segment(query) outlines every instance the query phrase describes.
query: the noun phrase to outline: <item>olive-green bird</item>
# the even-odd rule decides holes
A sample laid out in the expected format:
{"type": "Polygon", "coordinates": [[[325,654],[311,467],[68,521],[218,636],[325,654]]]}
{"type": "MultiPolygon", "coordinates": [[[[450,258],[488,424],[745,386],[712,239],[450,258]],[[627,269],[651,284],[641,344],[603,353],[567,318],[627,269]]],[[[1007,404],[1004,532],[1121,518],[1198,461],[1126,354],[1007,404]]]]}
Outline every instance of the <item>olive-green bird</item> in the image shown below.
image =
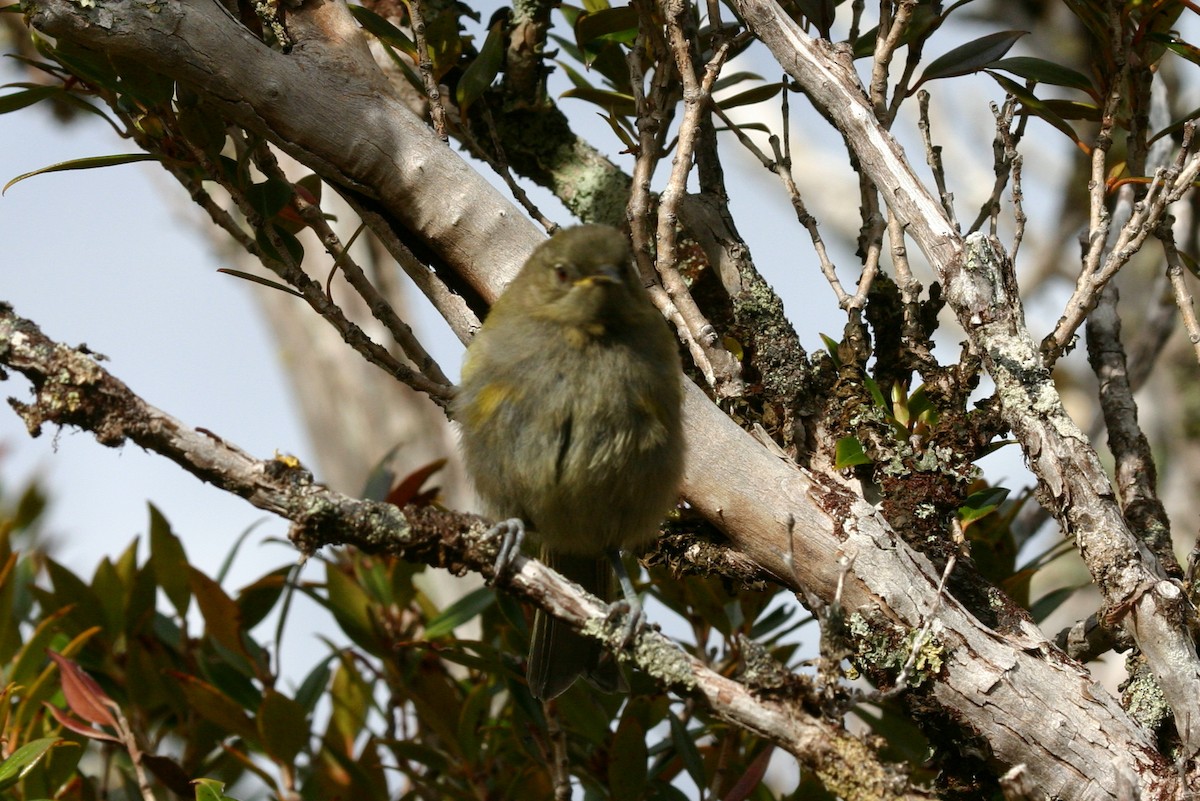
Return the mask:
{"type": "MultiPolygon", "coordinates": [[[[656,537],[661,520],[677,500],[684,456],[681,369],[675,337],[652,303],[632,263],[627,242],[617,228],[589,224],[560,231],[536,249],[492,309],[468,349],[454,406],[466,464],[481,498],[497,518],[510,518],[496,527],[512,535],[518,547],[526,525],[540,546],[543,561],[603,600],[612,600],[614,572],[607,559],[619,568],[618,550],[642,547],[656,537]]],[[[611,660],[601,665],[602,648],[558,620],[537,611],[527,673],[533,696],[548,700],[564,692],[581,674],[606,692],[618,688],[620,678],[611,660]]]]}

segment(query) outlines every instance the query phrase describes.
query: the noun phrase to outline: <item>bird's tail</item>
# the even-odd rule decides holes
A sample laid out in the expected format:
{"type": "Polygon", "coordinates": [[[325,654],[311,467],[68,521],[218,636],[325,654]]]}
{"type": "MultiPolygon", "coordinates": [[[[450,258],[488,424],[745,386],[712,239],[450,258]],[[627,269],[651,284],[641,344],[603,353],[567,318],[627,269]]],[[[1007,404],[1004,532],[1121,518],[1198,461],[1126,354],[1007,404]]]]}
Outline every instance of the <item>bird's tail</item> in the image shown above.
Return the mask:
{"type": "MultiPolygon", "coordinates": [[[[553,699],[565,691],[581,676],[602,692],[614,692],[625,689],[625,683],[612,656],[606,658],[602,647],[597,641],[580,635],[566,623],[539,610],[535,614],[527,672],[528,683],[534,697],[543,700],[553,699]]],[[[541,558],[544,562],[604,601],[611,601],[613,586],[613,571],[605,558],[557,554],[542,548],[541,558]]]]}

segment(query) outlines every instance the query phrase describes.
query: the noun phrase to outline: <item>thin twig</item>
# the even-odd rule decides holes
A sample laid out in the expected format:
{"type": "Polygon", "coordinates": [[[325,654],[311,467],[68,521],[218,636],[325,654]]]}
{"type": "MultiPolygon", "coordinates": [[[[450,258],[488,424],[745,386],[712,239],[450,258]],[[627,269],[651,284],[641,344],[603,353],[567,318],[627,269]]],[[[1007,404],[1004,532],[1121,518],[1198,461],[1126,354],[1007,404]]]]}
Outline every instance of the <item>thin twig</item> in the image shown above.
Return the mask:
{"type": "Polygon", "coordinates": [[[1144,197],[1135,203],[1122,204],[1132,207],[1132,212],[1118,234],[1101,266],[1098,255],[1096,268],[1091,268],[1092,248],[1088,254],[1088,261],[1055,329],[1043,342],[1043,351],[1050,365],[1067,348],[1077,329],[1097,302],[1099,293],[1112,277],[1140,250],[1146,239],[1159,227],[1167,212],[1167,207],[1189,191],[1200,173],[1200,153],[1194,152],[1196,145],[1194,124],[1190,123],[1184,127],[1182,144],[1171,167],[1158,169],[1144,197]]]}
{"type": "Polygon", "coordinates": [[[942,206],[946,213],[948,219],[955,228],[959,230],[959,225],[955,214],[953,202],[955,196],[947,189],[945,173],[942,157],[942,146],[933,144],[929,110],[930,93],[922,89],[918,94],[918,103],[919,111],[918,128],[921,134],[926,153],[926,162],[930,166],[938,191],[942,206]]]}
{"type": "MultiPolygon", "coordinates": [[[[384,326],[419,373],[433,383],[449,388],[452,384],[435,360],[418,340],[410,326],[402,320],[388,301],[369,280],[359,264],[349,254],[349,246],[343,246],[340,238],[328,223],[319,205],[309,202],[296,192],[293,197],[293,205],[304,221],[318,237],[346,280],[363,301],[374,318],[384,326]]],[[[256,165],[270,178],[287,183],[287,178],[268,146],[264,143],[255,150],[256,165]]]]}
{"type": "Polygon", "coordinates": [[[435,132],[444,142],[448,142],[446,119],[446,110],[443,104],[440,89],[433,73],[433,68],[425,35],[425,24],[420,6],[422,0],[410,0],[404,5],[409,12],[414,40],[418,55],[418,66],[430,105],[431,117],[435,132]]]}
{"type": "Polygon", "coordinates": [[[660,197],[656,237],[656,267],[665,293],[686,324],[686,330],[681,332],[696,364],[719,396],[725,397],[741,393],[740,365],[722,345],[718,334],[697,306],[677,268],[678,206],[686,192],[687,180],[693,166],[696,143],[702,117],[711,101],[712,88],[730,51],[730,42],[723,43],[706,65],[703,78],[698,81],[692,61],[691,44],[683,29],[679,14],[690,14],[690,6],[682,5],[673,13],[671,4],[663,3],[659,6],[666,22],[667,39],[683,88],[684,107],[670,177],[660,197]]]}
{"type": "MultiPolygon", "coordinates": [[[[480,101],[484,119],[496,155],[494,157],[487,151],[472,141],[468,144],[474,151],[484,156],[486,162],[505,182],[513,196],[532,218],[540,224],[549,234],[553,234],[560,226],[548,218],[529,197],[513,176],[506,157],[502,142],[497,130],[490,106],[484,101],[480,101]]],[[[461,135],[465,140],[473,140],[473,136],[466,126],[462,126],[461,135]]]]}
{"type": "Polygon", "coordinates": [[[1163,224],[1156,234],[1162,245],[1168,266],[1167,273],[1185,329],[1198,361],[1200,361],[1200,322],[1197,318],[1193,296],[1186,282],[1185,273],[1186,269],[1169,228],[1163,224]]]}
{"type": "Polygon", "coordinates": [[[869,95],[876,116],[886,127],[890,127],[887,91],[887,82],[892,58],[902,39],[917,4],[915,0],[901,0],[897,3],[887,2],[880,2],[880,17],[872,66],[869,95]]]}
{"type": "Polygon", "coordinates": [[[555,801],[570,801],[571,795],[569,763],[566,733],[562,726],[557,701],[551,700],[542,703],[546,722],[550,748],[549,765],[555,801]]]}
{"type": "Polygon", "coordinates": [[[997,226],[1003,191],[1007,185],[1012,172],[1012,161],[1016,154],[1014,137],[1011,130],[1016,108],[1016,98],[1010,95],[1005,98],[1003,106],[998,106],[993,102],[990,107],[995,121],[995,135],[993,139],[993,167],[995,176],[992,191],[982,205],[975,219],[969,228],[967,233],[972,233],[980,229],[985,221],[990,220],[990,235],[997,236],[997,226]]]}

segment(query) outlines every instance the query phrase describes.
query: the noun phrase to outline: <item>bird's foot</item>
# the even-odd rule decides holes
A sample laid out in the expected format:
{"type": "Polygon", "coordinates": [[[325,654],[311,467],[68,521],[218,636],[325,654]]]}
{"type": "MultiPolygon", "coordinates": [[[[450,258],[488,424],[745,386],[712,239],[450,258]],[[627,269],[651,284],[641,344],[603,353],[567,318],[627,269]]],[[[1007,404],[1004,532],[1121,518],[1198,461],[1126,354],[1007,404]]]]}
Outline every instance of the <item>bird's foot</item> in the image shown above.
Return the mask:
{"type": "Polygon", "coordinates": [[[624,617],[624,624],[617,650],[624,650],[633,644],[639,632],[647,625],[645,613],[641,603],[635,596],[631,603],[629,598],[616,601],[610,604],[606,620],[607,625],[614,626],[624,617]]]}
{"type": "Polygon", "coordinates": [[[516,557],[520,554],[521,546],[525,536],[525,526],[523,521],[518,518],[511,518],[496,523],[487,533],[489,537],[499,537],[500,541],[493,569],[493,584],[498,579],[511,575],[516,557]]]}

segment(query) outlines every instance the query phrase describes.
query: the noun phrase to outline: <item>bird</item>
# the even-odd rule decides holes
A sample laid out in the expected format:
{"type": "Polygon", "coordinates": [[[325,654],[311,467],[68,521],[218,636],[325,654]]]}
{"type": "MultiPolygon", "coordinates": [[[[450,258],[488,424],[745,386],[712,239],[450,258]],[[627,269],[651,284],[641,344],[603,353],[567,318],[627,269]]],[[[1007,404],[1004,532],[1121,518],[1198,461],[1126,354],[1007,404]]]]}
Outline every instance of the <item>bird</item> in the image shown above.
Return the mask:
{"type": "MultiPolygon", "coordinates": [[[[677,502],[684,468],[685,447],[682,418],[683,380],[677,340],[653,302],[634,265],[626,237],[613,226],[590,224],[561,229],[535,249],[495,303],[468,347],[452,412],[459,426],[465,466],[486,509],[500,522],[492,529],[504,537],[497,569],[519,548],[526,529],[545,563],[603,600],[612,601],[614,576],[620,579],[635,627],[640,624],[640,606],[619,558],[619,550],[636,550],[656,539],[663,518],[677,502]]],[[[624,688],[613,659],[604,659],[600,644],[575,632],[567,623],[536,610],[526,675],[533,697],[546,701],[556,698],[582,676],[604,692],[624,688]]]]}

